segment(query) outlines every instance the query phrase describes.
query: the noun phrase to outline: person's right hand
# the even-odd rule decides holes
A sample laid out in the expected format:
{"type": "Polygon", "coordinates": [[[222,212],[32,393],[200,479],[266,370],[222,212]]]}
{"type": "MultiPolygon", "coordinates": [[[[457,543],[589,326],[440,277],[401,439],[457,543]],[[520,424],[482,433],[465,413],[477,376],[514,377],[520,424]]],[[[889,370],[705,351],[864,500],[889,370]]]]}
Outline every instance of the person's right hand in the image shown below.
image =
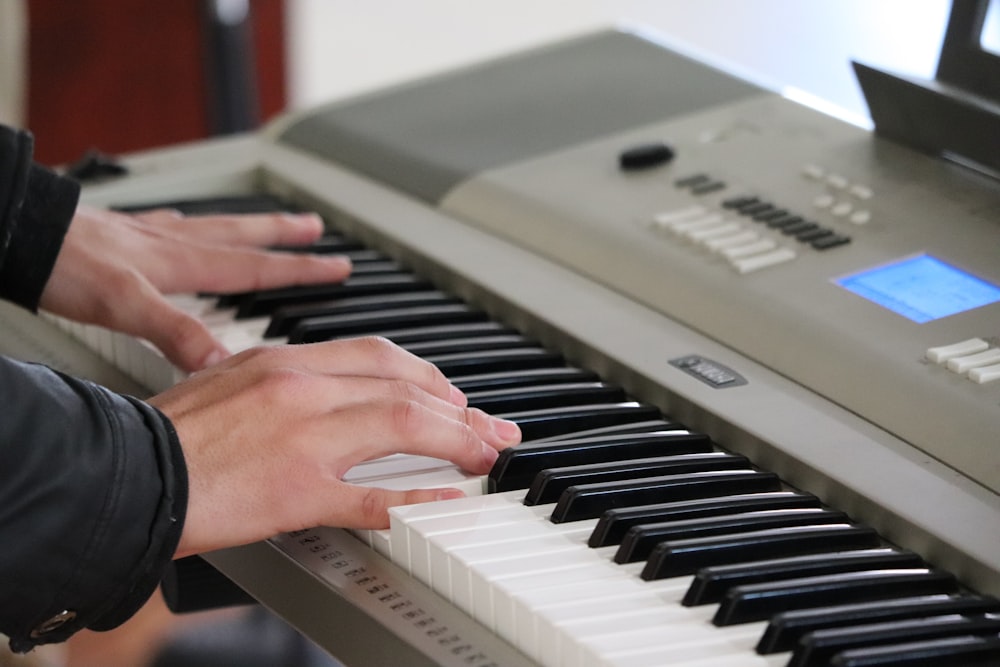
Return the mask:
{"type": "Polygon", "coordinates": [[[520,441],[518,426],[466,406],[466,399],[437,368],[379,337],[325,343],[253,349],[229,358],[149,400],[173,421],[188,467],[189,497],[187,515],[176,557],[252,542],[283,532],[323,525],[353,528],[387,528],[388,507],[462,496],[458,489],[425,489],[395,491],[351,485],[341,479],[358,462],[396,453],[424,455],[449,460],[471,473],[486,474],[501,450],[520,441]]]}

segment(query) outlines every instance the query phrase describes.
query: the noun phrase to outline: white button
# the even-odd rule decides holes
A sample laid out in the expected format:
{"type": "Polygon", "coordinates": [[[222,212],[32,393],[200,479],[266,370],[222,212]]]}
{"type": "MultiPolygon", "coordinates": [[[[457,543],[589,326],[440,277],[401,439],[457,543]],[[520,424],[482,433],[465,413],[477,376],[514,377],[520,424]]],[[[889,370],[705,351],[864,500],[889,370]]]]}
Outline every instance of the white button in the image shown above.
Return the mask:
{"type": "Polygon", "coordinates": [[[732,260],[765,252],[771,250],[777,246],[775,241],[768,239],[761,239],[755,242],[744,245],[724,248],[720,251],[724,256],[732,260]]]}
{"type": "Polygon", "coordinates": [[[848,215],[853,209],[853,205],[849,202],[843,201],[833,205],[831,209],[831,213],[836,216],[841,217],[848,215]]]}
{"type": "Polygon", "coordinates": [[[761,236],[756,232],[751,230],[747,230],[736,234],[719,238],[714,238],[704,241],[706,247],[713,251],[720,251],[725,248],[750,244],[758,240],[761,236]]]}
{"type": "Polygon", "coordinates": [[[998,380],[1000,380],[1000,364],[988,366],[976,368],[969,371],[968,375],[969,379],[977,383],[982,384],[998,380]]]}
{"type": "Polygon", "coordinates": [[[691,207],[658,213],[653,216],[653,224],[660,227],[666,227],[675,222],[692,218],[703,214],[707,211],[701,206],[693,206],[691,207]]]}
{"type": "Polygon", "coordinates": [[[792,249],[783,247],[767,253],[733,261],[732,263],[739,273],[743,274],[778,264],[795,258],[796,254],[792,249]]]}
{"type": "Polygon", "coordinates": [[[808,178],[815,180],[821,179],[826,174],[823,168],[814,164],[807,164],[802,167],[802,174],[808,178]]]}
{"type": "Polygon", "coordinates": [[[952,358],[947,363],[947,367],[951,370],[957,373],[965,373],[971,369],[981,366],[985,366],[1000,362],[1000,348],[994,348],[975,354],[952,358]]]}
{"type": "Polygon", "coordinates": [[[817,208],[827,208],[833,205],[835,201],[834,196],[827,194],[821,194],[816,197],[813,201],[813,205],[817,208]]]}
{"type": "Polygon", "coordinates": [[[723,216],[720,214],[714,214],[705,216],[668,223],[664,228],[679,234],[684,234],[690,231],[708,228],[716,226],[723,222],[723,216]]]}
{"type": "Polygon", "coordinates": [[[724,223],[724,224],[687,231],[683,235],[693,241],[698,242],[705,241],[710,239],[733,234],[740,231],[742,227],[739,223],[733,222],[724,223]]]}
{"type": "Polygon", "coordinates": [[[849,192],[854,196],[860,199],[867,200],[873,197],[873,190],[867,186],[859,184],[856,184],[850,187],[849,192]]]}
{"type": "Polygon", "coordinates": [[[987,342],[978,338],[975,338],[949,345],[933,347],[928,349],[925,355],[927,359],[935,363],[942,364],[953,358],[973,354],[986,350],[990,347],[987,342]]]}
{"type": "Polygon", "coordinates": [[[837,174],[830,174],[827,178],[827,183],[832,187],[839,189],[845,189],[848,185],[848,180],[844,176],[837,174]]]}
{"type": "Polygon", "coordinates": [[[849,218],[850,222],[857,225],[863,225],[868,223],[871,219],[871,212],[867,210],[858,210],[853,213],[849,218]]]}

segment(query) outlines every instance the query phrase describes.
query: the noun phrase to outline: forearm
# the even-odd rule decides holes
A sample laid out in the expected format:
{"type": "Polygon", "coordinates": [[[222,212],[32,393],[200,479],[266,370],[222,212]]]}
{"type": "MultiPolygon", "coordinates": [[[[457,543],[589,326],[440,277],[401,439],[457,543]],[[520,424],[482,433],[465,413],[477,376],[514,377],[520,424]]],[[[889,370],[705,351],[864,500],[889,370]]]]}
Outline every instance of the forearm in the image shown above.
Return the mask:
{"type": "Polygon", "coordinates": [[[186,472],[179,445],[169,421],[149,406],[39,366],[23,364],[0,358],[0,396],[5,414],[0,423],[0,447],[4,462],[0,469],[0,534],[5,538],[0,554],[0,631],[10,636],[14,650],[26,651],[36,644],[63,640],[81,628],[110,629],[130,617],[154,591],[164,568],[173,556],[183,524],[187,498],[186,472]],[[44,633],[38,632],[50,619],[71,617],[68,621],[44,633]]]}

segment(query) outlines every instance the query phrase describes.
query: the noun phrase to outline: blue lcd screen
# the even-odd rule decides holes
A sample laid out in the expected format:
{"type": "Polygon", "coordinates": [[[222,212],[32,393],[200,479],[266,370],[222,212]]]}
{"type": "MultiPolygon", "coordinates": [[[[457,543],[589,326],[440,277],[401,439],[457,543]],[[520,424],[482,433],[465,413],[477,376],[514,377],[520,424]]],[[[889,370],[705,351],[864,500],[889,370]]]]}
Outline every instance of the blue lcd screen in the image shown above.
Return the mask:
{"type": "Polygon", "coordinates": [[[928,255],[918,255],[834,280],[837,284],[875,303],[918,323],[931,321],[1000,301],[1000,288],[957,268],[928,255]]]}

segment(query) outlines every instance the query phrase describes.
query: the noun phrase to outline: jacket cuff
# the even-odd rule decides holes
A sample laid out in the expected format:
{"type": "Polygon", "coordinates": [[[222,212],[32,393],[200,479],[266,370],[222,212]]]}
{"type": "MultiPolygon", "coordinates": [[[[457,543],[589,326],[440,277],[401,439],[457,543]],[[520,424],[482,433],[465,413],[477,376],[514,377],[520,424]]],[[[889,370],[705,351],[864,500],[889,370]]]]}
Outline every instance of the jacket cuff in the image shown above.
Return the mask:
{"type": "Polygon", "coordinates": [[[6,252],[0,259],[0,297],[18,304],[33,312],[37,311],[39,299],[52,271],[66,232],[74,215],[79,197],[80,187],[77,182],[60,176],[48,169],[36,164],[30,164],[23,193],[12,192],[14,198],[21,197],[19,211],[13,219],[8,220],[9,236],[6,252]]]}
{"type": "Polygon", "coordinates": [[[12,452],[22,463],[18,473],[27,481],[9,490],[23,507],[0,513],[10,529],[32,537],[5,547],[0,571],[19,577],[0,597],[18,609],[0,609],[12,651],[26,652],[38,645],[64,641],[80,629],[109,630],[129,619],[155,591],[176,550],[184,524],[188,495],[186,466],[176,432],[168,418],[148,404],[35,365],[11,364],[11,371],[33,376],[35,383],[22,383],[21,394],[31,423],[11,426],[11,434],[32,444],[12,452]],[[34,558],[45,566],[25,563],[34,558]]]}

